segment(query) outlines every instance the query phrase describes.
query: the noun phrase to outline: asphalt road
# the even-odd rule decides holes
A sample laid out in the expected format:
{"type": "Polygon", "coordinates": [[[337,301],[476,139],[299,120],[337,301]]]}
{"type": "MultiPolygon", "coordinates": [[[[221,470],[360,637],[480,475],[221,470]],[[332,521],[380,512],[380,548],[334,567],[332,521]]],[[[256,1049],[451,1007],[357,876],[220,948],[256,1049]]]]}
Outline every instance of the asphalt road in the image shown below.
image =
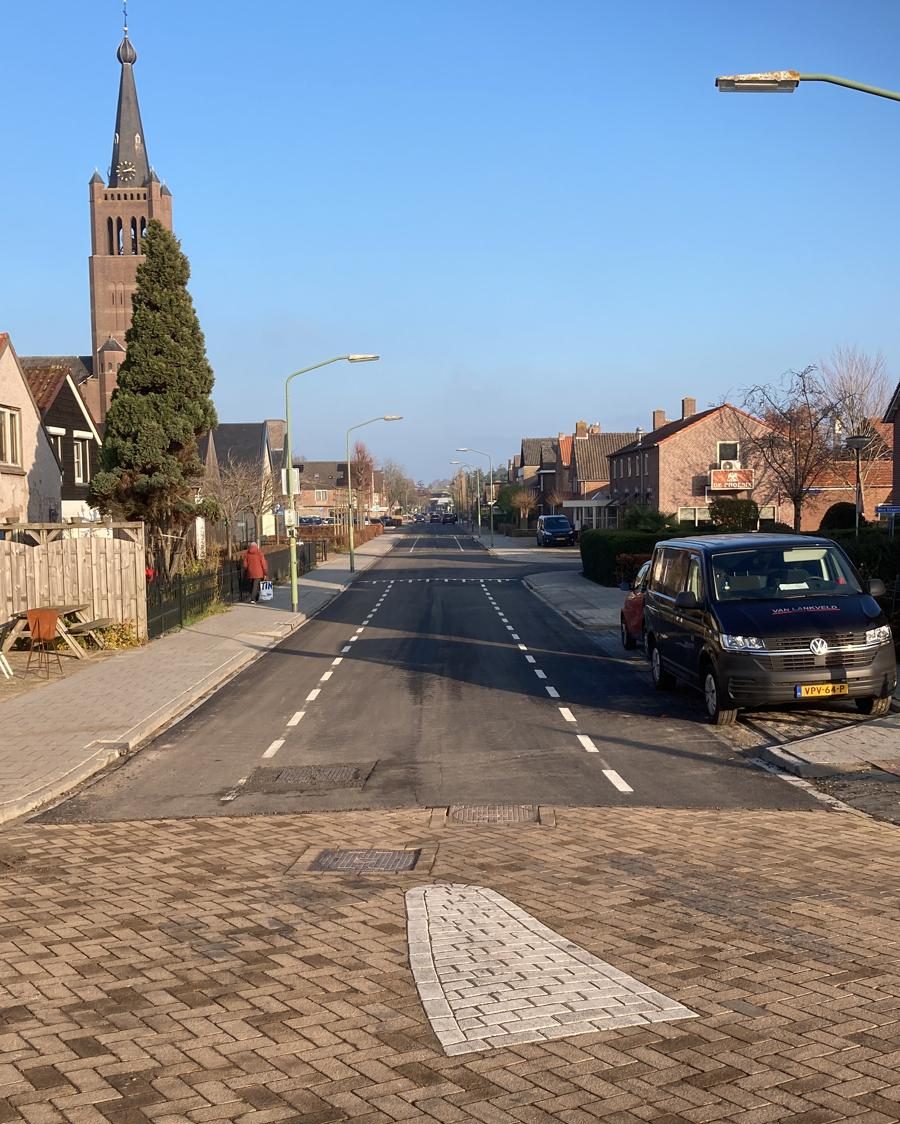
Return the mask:
{"type": "Polygon", "coordinates": [[[85,822],[477,803],[792,810],[814,807],[812,798],[738,758],[701,720],[697,699],[685,692],[656,694],[643,667],[573,627],[520,584],[524,574],[578,562],[543,556],[527,561],[495,557],[453,526],[397,532],[395,549],[314,619],[147,748],[37,819],[46,822],[85,822]]]}

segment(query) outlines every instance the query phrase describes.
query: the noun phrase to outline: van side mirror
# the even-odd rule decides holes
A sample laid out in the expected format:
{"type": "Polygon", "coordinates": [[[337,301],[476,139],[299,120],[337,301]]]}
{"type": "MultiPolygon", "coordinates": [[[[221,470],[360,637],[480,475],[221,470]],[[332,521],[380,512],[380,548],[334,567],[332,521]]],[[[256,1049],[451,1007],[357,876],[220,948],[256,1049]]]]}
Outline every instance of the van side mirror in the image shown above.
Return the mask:
{"type": "Polygon", "coordinates": [[[687,610],[699,608],[699,601],[693,591],[680,591],[675,598],[675,608],[687,610]]]}
{"type": "Polygon", "coordinates": [[[884,597],[886,594],[886,587],[884,581],[879,578],[874,578],[869,581],[868,586],[869,593],[874,597],[884,597]]]}

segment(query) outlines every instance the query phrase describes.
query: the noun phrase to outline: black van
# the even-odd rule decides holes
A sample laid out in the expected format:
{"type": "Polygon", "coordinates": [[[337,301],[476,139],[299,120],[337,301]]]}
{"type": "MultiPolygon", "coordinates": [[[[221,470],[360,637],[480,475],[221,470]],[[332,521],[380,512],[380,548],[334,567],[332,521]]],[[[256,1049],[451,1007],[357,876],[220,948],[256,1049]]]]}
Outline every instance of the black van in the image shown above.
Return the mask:
{"type": "Polygon", "coordinates": [[[853,698],[860,713],[880,717],[888,712],[898,676],[891,629],[875,597],[885,594],[884,582],[872,579],[865,590],[857,571],[839,546],[825,537],[753,533],[689,537],[656,544],[644,604],[647,651],[656,688],[668,689],[679,679],[702,690],[710,722],[719,725],[733,723],[740,707],[844,697],[853,698]]]}

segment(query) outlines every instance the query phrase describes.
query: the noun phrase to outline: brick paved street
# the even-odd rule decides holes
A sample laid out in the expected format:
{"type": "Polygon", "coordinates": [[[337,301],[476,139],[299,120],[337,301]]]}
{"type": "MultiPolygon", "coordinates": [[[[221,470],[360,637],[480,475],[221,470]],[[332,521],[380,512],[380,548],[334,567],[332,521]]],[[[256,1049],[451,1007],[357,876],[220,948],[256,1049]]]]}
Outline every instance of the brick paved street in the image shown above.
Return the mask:
{"type": "Polygon", "coordinates": [[[649,809],[557,809],[556,826],[490,827],[454,824],[421,810],[77,826],[18,826],[2,834],[0,1121],[136,1124],[215,1121],[378,1124],[397,1120],[515,1122],[733,1121],[748,1124],[787,1120],[811,1124],[850,1119],[873,1124],[900,1119],[900,930],[898,926],[900,835],[861,816],[827,812],[683,812],[649,809]],[[420,1003],[408,963],[404,893],[435,882],[475,882],[498,892],[570,941],[697,1013],[695,1019],[604,1031],[456,1057],[444,1055],[420,1003]],[[309,865],[322,847],[422,847],[419,869],[399,874],[349,875],[310,872],[309,865]]]}

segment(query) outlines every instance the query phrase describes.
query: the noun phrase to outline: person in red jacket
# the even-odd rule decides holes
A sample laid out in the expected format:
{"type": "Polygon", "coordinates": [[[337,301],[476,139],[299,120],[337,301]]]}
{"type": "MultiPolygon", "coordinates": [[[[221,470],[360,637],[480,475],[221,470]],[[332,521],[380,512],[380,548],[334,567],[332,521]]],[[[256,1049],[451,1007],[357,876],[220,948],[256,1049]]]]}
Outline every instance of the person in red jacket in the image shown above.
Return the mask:
{"type": "Polygon", "coordinates": [[[257,543],[253,542],[249,546],[243,558],[243,570],[245,575],[252,583],[251,599],[252,603],[258,603],[260,594],[260,584],[262,580],[268,578],[268,569],[265,556],[261,551],[257,543]]]}

